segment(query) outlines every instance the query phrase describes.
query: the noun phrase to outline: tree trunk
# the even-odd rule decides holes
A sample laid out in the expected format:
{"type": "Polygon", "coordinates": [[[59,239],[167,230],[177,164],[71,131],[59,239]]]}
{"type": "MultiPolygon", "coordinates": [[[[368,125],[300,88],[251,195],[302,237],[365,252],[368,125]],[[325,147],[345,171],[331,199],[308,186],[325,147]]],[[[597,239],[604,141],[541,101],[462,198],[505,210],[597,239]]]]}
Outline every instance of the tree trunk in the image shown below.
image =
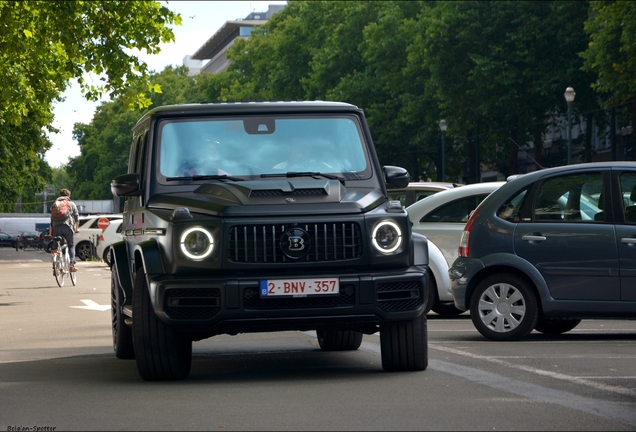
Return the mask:
{"type": "Polygon", "coordinates": [[[535,162],[537,166],[537,170],[542,169],[543,167],[542,155],[543,151],[543,125],[537,124],[534,130],[534,156],[535,162]]]}
{"type": "Polygon", "coordinates": [[[512,124],[510,137],[512,140],[509,144],[509,175],[519,174],[518,161],[518,148],[517,123],[517,119],[515,118],[512,124]]]}
{"type": "Polygon", "coordinates": [[[631,102],[628,106],[629,106],[630,115],[631,119],[631,126],[632,130],[631,134],[628,139],[631,143],[632,153],[632,160],[636,161],[636,104],[636,100],[631,102]]]}
{"type": "Polygon", "coordinates": [[[586,124],[585,144],[584,145],[585,150],[584,159],[585,162],[592,162],[592,142],[593,126],[594,118],[592,113],[587,115],[586,124]]]}

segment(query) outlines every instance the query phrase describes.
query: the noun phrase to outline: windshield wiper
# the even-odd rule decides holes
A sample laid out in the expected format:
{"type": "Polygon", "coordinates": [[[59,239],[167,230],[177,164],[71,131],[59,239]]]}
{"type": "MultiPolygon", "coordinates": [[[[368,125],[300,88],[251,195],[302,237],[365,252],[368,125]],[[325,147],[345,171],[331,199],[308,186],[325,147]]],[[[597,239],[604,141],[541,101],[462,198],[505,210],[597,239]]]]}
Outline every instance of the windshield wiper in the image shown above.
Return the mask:
{"type": "Polygon", "coordinates": [[[227,175],[193,175],[195,176],[171,177],[166,178],[167,181],[190,180],[198,181],[199,180],[220,180],[239,181],[243,181],[243,178],[235,177],[227,175]]]}
{"type": "Polygon", "coordinates": [[[330,174],[323,173],[319,172],[286,172],[288,173],[283,173],[261,174],[260,176],[261,178],[276,177],[284,177],[288,178],[299,177],[323,177],[323,178],[339,180],[344,186],[346,180],[342,177],[330,174]]]}

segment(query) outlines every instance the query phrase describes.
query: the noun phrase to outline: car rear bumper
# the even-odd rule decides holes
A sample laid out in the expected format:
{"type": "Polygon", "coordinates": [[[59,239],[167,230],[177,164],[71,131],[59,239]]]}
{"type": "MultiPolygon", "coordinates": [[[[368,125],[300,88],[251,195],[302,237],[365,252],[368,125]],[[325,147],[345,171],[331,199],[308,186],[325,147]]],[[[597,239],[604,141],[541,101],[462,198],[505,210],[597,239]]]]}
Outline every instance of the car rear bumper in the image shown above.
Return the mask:
{"type": "Polygon", "coordinates": [[[472,258],[457,258],[448,271],[450,279],[452,293],[455,306],[459,309],[465,311],[470,308],[469,299],[470,292],[468,290],[470,282],[473,276],[482,269],[485,267],[481,260],[472,258]]]}

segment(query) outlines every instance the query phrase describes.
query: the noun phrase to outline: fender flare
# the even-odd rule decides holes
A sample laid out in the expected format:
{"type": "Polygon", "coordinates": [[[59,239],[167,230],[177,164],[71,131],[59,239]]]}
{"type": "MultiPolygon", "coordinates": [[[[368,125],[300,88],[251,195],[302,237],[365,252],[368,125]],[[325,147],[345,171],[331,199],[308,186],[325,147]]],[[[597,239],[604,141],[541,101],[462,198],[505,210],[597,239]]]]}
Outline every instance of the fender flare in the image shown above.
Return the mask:
{"type": "Polygon", "coordinates": [[[130,270],[127,245],[125,240],[111,244],[112,262],[111,272],[115,274],[121,287],[122,287],[124,296],[124,304],[130,305],[132,300],[133,284],[132,277],[132,273],[130,270]]]}
{"type": "Polygon", "coordinates": [[[418,233],[412,233],[413,255],[413,264],[416,266],[429,266],[428,245],[427,247],[428,240],[425,236],[418,233]]]}
{"type": "Polygon", "coordinates": [[[135,246],[134,253],[135,270],[143,267],[144,270],[147,277],[151,275],[156,275],[165,273],[161,256],[161,252],[158,244],[155,239],[152,239],[140,242],[135,246]]]}
{"type": "Polygon", "coordinates": [[[162,318],[158,312],[157,306],[158,298],[157,300],[156,284],[152,282],[152,276],[157,275],[165,274],[163,263],[161,257],[161,251],[159,245],[155,239],[150,239],[138,243],[134,249],[134,260],[135,272],[141,269],[143,270],[146,278],[146,285],[149,292],[150,300],[155,311],[160,319],[162,318]]]}
{"type": "MultiPolygon", "coordinates": [[[[520,273],[530,280],[534,286],[539,296],[539,300],[542,305],[550,302],[554,300],[550,294],[549,289],[545,280],[537,268],[526,260],[518,256],[506,253],[497,253],[486,256],[481,259],[484,267],[478,273],[488,272],[495,267],[499,267],[510,268],[520,273]]],[[[467,300],[469,299],[477,283],[471,284],[471,288],[467,291],[467,300]]],[[[473,278],[473,280],[482,279],[481,277],[477,278],[473,278]]]]}

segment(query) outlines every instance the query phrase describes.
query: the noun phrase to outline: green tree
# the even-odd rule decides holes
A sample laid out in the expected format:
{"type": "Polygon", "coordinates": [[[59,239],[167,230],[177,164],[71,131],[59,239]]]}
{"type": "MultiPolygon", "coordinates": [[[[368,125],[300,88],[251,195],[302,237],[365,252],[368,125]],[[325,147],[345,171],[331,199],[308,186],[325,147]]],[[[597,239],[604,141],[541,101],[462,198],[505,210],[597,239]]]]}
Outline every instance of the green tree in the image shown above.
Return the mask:
{"type": "MultiPolygon", "coordinates": [[[[127,171],[129,152],[132,136],[132,129],[143,113],[142,111],[129,111],[121,99],[110,102],[102,103],[97,109],[90,124],[76,123],[72,133],[80,148],[80,155],[71,159],[66,168],[74,198],[102,200],[112,198],[110,183],[114,177],[127,171]]],[[[187,76],[187,69],[183,67],[175,68],[168,66],[160,73],[151,73],[151,80],[161,86],[161,92],[151,94],[152,106],[198,102],[202,100],[202,91],[197,88],[195,78],[187,76]]]]}
{"type": "MultiPolygon", "coordinates": [[[[597,76],[596,80],[591,82],[591,86],[605,97],[604,106],[609,107],[625,104],[629,109],[632,128],[636,128],[636,3],[629,1],[593,1],[588,19],[585,24],[585,29],[589,35],[589,44],[585,50],[581,52],[581,56],[584,60],[584,67],[587,71],[594,72],[597,76]]],[[[631,150],[635,161],[636,151],[631,150]]]]}
{"type": "MultiPolygon", "coordinates": [[[[430,70],[432,85],[441,110],[449,125],[448,134],[454,138],[457,145],[450,153],[450,158],[475,154],[471,149],[477,141],[485,151],[485,159],[506,175],[519,172],[517,154],[523,143],[533,140],[537,127],[542,132],[547,124],[542,120],[545,113],[559,113],[565,106],[563,92],[567,86],[585,82],[586,77],[579,72],[582,64],[577,54],[586,41],[583,26],[587,11],[587,2],[507,2],[485,1],[481,2],[438,2],[434,8],[423,9],[417,51],[422,52],[423,67],[430,70]]],[[[462,166],[456,158],[453,164],[454,174],[461,175],[462,166]]]]}
{"type": "Polygon", "coordinates": [[[168,24],[180,24],[181,18],[156,1],[3,1],[0,5],[0,82],[4,83],[0,91],[0,164],[3,168],[3,175],[0,181],[0,202],[11,202],[26,191],[27,185],[42,185],[43,181],[37,174],[38,161],[50,146],[42,128],[52,132],[52,103],[59,99],[71,79],[77,78],[86,97],[91,100],[97,100],[107,92],[111,98],[121,98],[127,106],[146,107],[151,101],[145,93],[159,90],[158,86],[150,82],[147,66],[131,53],[133,49],[144,50],[149,53],[158,53],[160,43],[174,41],[174,36],[168,24]],[[82,80],[86,73],[95,74],[95,82],[82,80]]]}

